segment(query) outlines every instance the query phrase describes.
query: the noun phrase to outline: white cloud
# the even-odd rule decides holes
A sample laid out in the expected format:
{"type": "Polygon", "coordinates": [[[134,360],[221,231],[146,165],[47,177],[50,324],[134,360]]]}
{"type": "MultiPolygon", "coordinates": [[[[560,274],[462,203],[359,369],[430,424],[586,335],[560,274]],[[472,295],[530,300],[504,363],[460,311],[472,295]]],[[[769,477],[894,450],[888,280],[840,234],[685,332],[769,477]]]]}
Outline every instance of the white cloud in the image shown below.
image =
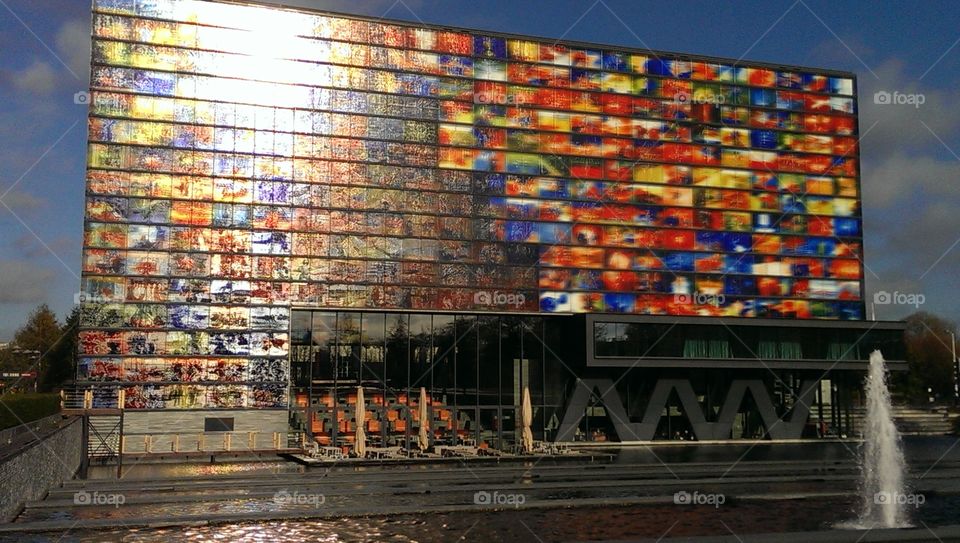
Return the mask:
{"type": "Polygon", "coordinates": [[[90,27],[89,20],[68,20],[61,26],[55,37],[56,48],[61,58],[70,68],[85,84],[88,78],[91,46],[90,27]]]}
{"type": "Polygon", "coordinates": [[[23,260],[0,259],[0,304],[9,303],[39,303],[46,300],[51,283],[57,278],[57,274],[51,269],[23,260]]]}
{"type": "MultiPolygon", "coordinates": [[[[45,200],[32,194],[20,190],[14,189],[2,196],[3,203],[19,215],[24,213],[33,211],[41,207],[46,203],[45,200]]],[[[0,195],[7,189],[0,188],[0,195]]]]}
{"type": "MultiPolygon", "coordinates": [[[[880,156],[906,148],[925,151],[933,147],[939,151],[941,145],[930,131],[946,141],[960,130],[960,108],[956,107],[957,97],[956,92],[935,88],[918,79],[918,74],[905,73],[905,63],[895,58],[878,66],[875,71],[879,79],[869,74],[862,74],[858,79],[861,132],[866,133],[863,144],[865,153],[873,151],[880,156]],[[878,91],[914,95],[922,95],[923,103],[917,107],[905,104],[900,105],[876,103],[875,96],[878,91]]],[[[960,154],[960,147],[955,151],[960,154]]]]}
{"type": "MultiPolygon", "coordinates": [[[[960,182],[960,162],[951,158],[944,160],[928,155],[912,155],[902,150],[896,150],[886,155],[867,151],[871,148],[864,142],[865,158],[862,162],[863,176],[863,198],[865,206],[872,210],[896,211],[918,199],[960,199],[958,188],[960,182]]],[[[940,144],[935,141],[930,146],[934,151],[940,144]]]]}
{"type": "MultiPolygon", "coordinates": [[[[960,162],[953,155],[960,152],[960,108],[955,107],[956,95],[918,79],[921,73],[907,73],[905,63],[897,59],[891,59],[873,68],[877,77],[867,72],[859,74],[859,88],[862,181],[866,264],[871,271],[866,272],[867,302],[872,302],[874,293],[879,291],[924,294],[926,304],[921,308],[957,319],[958,310],[953,301],[957,286],[956,271],[960,265],[960,246],[954,246],[960,233],[960,162]],[[919,106],[875,103],[875,93],[879,91],[923,95],[923,104],[919,106]]],[[[916,310],[913,306],[878,305],[876,311],[879,318],[899,318],[916,310]]]]}
{"type": "Polygon", "coordinates": [[[12,82],[18,91],[28,94],[35,95],[46,95],[52,92],[57,87],[58,79],[58,74],[49,64],[38,60],[26,68],[16,72],[11,75],[12,82]]]}

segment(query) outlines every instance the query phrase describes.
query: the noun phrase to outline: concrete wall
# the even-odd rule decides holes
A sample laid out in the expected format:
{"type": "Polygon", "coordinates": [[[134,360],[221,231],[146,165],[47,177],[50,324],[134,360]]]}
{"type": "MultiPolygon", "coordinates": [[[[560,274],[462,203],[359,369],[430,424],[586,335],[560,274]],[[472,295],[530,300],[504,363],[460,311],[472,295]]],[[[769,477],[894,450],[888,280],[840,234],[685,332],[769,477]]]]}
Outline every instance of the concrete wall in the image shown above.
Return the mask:
{"type": "Polygon", "coordinates": [[[78,417],[74,420],[30,447],[5,460],[0,466],[0,522],[8,522],[17,514],[25,502],[42,499],[50,489],[58,486],[65,480],[71,479],[79,468],[82,458],[82,422],[78,417]]]}
{"type": "Polygon", "coordinates": [[[204,421],[206,417],[234,418],[234,432],[286,432],[288,427],[288,410],[206,410],[188,411],[184,410],[146,411],[124,411],[124,434],[175,434],[202,433],[204,429],[204,421]]]}
{"type": "Polygon", "coordinates": [[[287,410],[240,410],[172,411],[145,412],[125,411],[124,416],[124,454],[178,452],[267,450],[286,447],[286,435],[289,415],[287,410]],[[204,433],[206,417],[234,418],[234,432],[216,432],[204,433]],[[280,433],[278,446],[274,433],[280,433]]]}

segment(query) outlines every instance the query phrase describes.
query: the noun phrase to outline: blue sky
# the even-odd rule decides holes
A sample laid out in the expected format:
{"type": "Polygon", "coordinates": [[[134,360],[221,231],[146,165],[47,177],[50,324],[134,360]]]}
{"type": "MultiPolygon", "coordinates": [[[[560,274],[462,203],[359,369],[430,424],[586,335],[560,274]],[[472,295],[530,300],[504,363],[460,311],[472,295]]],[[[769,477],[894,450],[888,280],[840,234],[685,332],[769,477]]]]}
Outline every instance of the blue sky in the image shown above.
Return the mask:
{"type": "MultiPolygon", "coordinates": [[[[960,310],[955,302],[960,284],[960,137],[960,6],[950,1],[899,2],[818,0],[713,2],[707,1],[579,1],[285,0],[285,4],[448,25],[780,63],[849,70],[859,77],[863,201],[868,305],[877,291],[923,295],[921,308],[960,321],[960,310]],[[923,94],[922,106],[874,104],[875,91],[923,94]]],[[[44,301],[62,315],[70,310],[79,284],[85,153],[85,106],[74,104],[74,94],[88,86],[90,6],[83,0],[0,0],[0,323],[0,340],[8,339],[32,307],[44,301]]],[[[878,319],[898,319],[916,310],[914,305],[876,305],[878,319]]]]}

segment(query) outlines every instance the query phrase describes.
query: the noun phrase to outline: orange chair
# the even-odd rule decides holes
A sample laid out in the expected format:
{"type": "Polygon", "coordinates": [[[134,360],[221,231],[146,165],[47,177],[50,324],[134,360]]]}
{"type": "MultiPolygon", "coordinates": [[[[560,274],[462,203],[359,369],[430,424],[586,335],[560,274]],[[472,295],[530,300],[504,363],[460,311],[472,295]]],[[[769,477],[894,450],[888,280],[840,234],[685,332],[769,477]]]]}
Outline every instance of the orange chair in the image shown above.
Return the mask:
{"type": "Polygon", "coordinates": [[[393,427],[395,431],[400,432],[405,432],[407,427],[406,425],[406,421],[403,419],[399,419],[393,422],[393,427]]]}

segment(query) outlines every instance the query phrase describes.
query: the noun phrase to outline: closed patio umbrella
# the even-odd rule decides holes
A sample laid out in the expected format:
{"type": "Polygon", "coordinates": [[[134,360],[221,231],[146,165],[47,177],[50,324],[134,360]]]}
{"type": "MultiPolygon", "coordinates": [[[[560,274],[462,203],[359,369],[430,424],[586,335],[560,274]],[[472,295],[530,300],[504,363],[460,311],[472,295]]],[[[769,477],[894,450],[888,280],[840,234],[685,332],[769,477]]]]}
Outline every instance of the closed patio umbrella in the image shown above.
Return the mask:
{"type": "Polygon", "coordinates": [[[429,435],[428,433],[430,428],[427,404],[427,393],[425,388],[421,387],[420,391],[419,408],[419,419],[420,423],[418,439],[418,444],[421,451],[425,451],[429,446],[429,435]]]}
{"type": "Polygon", "coordinates": [[[533,437],[531,428],[533,421],[532,407],[531,402],[529,388],[524,386],[522,399],[521,414],[522,433],[521,440],[522,449],[524,453],[529,453],[533,452],[533,437]]]}
{"type": "Polygon", "coordinates": [[[355,439],[355,454],[360,458],[365,457],[366,447],[366,439],[364,427],[366,423],[366,414],[363,388],[358,386],[357,391],[355,418],[356,422],[355,439]]]}

